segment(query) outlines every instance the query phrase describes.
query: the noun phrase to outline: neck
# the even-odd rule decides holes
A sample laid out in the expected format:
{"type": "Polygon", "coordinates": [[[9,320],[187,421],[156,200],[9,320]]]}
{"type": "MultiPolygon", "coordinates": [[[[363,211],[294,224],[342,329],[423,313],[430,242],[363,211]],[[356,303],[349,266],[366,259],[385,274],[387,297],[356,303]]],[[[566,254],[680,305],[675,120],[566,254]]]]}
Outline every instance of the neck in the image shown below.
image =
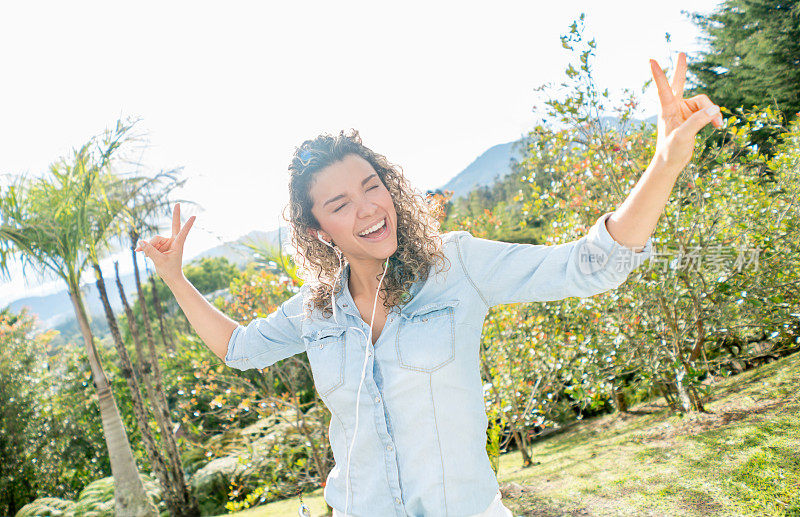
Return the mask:
{"type": "Polygon", "coordinates": [[[348,286],[351,294],[354,298],[368,295],[374,298],[375,294],[379,287],[379,282],[383,273],[385,259],[381,260],[369,259],[371,260],[350,262],[350,268],[348,286]]]}

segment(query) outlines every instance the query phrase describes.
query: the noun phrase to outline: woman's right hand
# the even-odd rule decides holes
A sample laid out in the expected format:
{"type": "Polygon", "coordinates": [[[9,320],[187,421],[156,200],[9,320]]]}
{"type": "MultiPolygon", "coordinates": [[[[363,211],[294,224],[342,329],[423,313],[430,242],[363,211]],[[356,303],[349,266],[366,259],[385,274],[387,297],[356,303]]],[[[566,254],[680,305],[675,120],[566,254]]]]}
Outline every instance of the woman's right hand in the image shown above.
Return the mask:
{"type": "Polygon", "coordinates": [[[182,229],[180,222],[180,206],[177,202],[173,210],[172,236],[168,238],[157,235],[148,241],[140,240],[134,251],[143,251],[146,257],[150,258],[154,265],[157,273],[165,282],[179,279],[182,274],[182,256],[185,239],[196,217],[190,217],[182,229]]]}

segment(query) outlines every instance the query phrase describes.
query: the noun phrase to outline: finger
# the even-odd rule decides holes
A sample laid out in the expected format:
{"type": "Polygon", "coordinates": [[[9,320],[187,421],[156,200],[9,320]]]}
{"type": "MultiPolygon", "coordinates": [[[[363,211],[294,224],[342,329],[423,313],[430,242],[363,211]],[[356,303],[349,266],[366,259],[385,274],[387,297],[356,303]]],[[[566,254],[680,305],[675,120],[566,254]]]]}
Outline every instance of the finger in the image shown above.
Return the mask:
{"type": "MultiPolygon", "coordinates": [[[[687,105],[691,111],[696,112],[716,106],[705,94],[701,94],[689,99],[685,99],[687,105]]],[[[713,123],[716,128],[721,128],[723,125],[723,121],[721,113],[713,119],[713,123]]]]}
{"type": "Polygon", "coordinates": [[[707,108],[714,105],[714,104],[707,95],[703,94],[694,96],[688,99],[684,99],[688,107],[694,112],[707,108]]]}
{"type": "Polygon", "coordinates": [[[161,247],[161,249],[165,251],[168,250],[172,247],[172,243],[175,241],[175,237],[173,237],[166,240],[161,247]]]}
{"type": "Polygon", "coordinates": [[[186,237],[196,218],[196,216],[191,216],[180,232],[175,239],[175,243],[182,246],[185,241],[186,237]]]}
{"type": "Polygon", "coordinates": [[[172,229],[172,235],[173,239],[179,232],[180,230],[180,207],[179,203],[176,203],[173,210],[172,229]]]}
{"type": "Polygon", "coordinates": [[[154,248],[151,244],[144,240],[140,240],[138,244],[144,253],[146,257],[150,258],[151,260],[155,257],[159,256],[160,252],[154,248]]]}
{"type": "Polygon", "coordinates": [[[676,98],[682,98],[684,90],[687,66],[685,53],[681,52],[678,57],[678,61],[673,75],[672,86],[672,90],[676,98]]]}
{"type": "Polygon", "coordinates": [[[142,243],[147,242],[147,241],[143,239],[139,239],[137,242],[137,247],[133,250],[136,251],[142,251],[143,249],[142,243]]]}
{"type": "Polygon", "coordinates": [[[651,69],[657,88],[662,108],[671,104],[674,102],[675,98],[666,76],[656,60],[650,59],[651,69]]]}
{"type": "Polygon", "coordinates": [[[707,108],[693,113],[677,130],[684,132],[690,136],[694,136],[705,126],[719,116],[721,116],[719,106],[713,105],[707,108]]]}
{"type": "Polygon", "coordinates": [[[159,236],[154,237],[156,238],[151,239],[150,244],[154,247],[160,251],[164,251],[167,248],[166,243],[170,240],[165,237],[159,236]]]}

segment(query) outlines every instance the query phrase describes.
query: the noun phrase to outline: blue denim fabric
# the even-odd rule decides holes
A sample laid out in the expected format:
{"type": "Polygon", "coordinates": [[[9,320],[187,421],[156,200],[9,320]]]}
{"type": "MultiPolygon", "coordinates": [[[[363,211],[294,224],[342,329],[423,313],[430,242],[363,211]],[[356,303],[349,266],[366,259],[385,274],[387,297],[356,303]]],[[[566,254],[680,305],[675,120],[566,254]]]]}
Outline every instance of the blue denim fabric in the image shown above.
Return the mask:
{"type": "Polygon", "coordinates": [[[587,297],[616,288],[652,254],[652,237],[638,254],[613,240],[604,223],[611,212],[601,215],[583,238],[559,245],[533,245],[501,242],[474,237],[464,230],[442,233],[443,251],[451,264],[448,269],[412,286],[412,298],[397,311],[390,313],[374,347],[366,340],[370,327],[363,321],[348,289],[349,266],[341,274],[343,289],[337,297],[335,317],[323,318],[316,308],[307,318],[303,314],[304,287],[267,317],[236,328],[231,337],[224,363],[238,369],[263,368],[294,354],[307,353],[318,392],[332,414],[329,431],[335,464],[327,479],[323,497],[338,512],[345,512],[345,458],[354,432],[356,395],[368,346],[366,377],[360,394],[358,429],[351,459],[348,514],[354,516],[469,516],[483,512],[491,503],[499,488],[486,451],[487,420],[479,364],[479,348],[483,321],[490,307],[498,304],[554,300],[570,297],[587,297]]]}

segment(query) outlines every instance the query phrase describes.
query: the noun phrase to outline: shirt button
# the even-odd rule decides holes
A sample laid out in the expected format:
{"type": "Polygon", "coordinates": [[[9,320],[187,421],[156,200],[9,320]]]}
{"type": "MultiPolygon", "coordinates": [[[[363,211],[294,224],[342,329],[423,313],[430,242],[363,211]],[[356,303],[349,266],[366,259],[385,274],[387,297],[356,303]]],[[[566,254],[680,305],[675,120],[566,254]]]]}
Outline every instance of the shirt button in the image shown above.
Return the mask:
{"type": "Polygon", "coordinates": [[[375,402],[377,403],[381,402],[379,401],[381,400],[379,396],[376,396],[375,398],[375,402]]]}
{"type": "Polygon", "coordinates": [[[395,503],[400,504],[401,502],[400,498],[396,497],[395,498],[395,503]]]}
{"type": "Polygon", "coordinates": [[[394,447],[390,444],[386,446],[386,449],[389,451],[391,451],[393,448],[394,447]]]}

